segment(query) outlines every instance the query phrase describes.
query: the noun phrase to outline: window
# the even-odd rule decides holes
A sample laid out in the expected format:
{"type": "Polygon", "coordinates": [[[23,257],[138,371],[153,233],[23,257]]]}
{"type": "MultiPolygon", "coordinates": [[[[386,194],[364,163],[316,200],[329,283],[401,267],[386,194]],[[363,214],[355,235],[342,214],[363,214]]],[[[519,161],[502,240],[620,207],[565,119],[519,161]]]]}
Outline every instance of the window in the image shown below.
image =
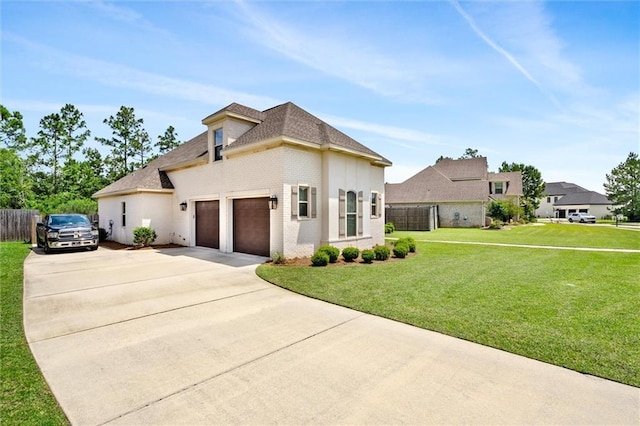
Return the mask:
{"type": "Polygon", "coordinates": [[[222,160],[221,150],[223,145],[223,131],[221,127],[220,129],[216,129],[214,132],[214,146],[215,154],[214,161],[218,161],[222,160]]]}
{"type": "Polygon", "coordinates": [[[550,203],[551,201],[551,197],[547,197],[547,203],[550,203]]]}
{"type": "Polygon", "coordinates": [[[304,218],[309,217],[309,207],[308,202],[309,198],[308,196],[309,188],[304,186],[300,186],[298,193],[298,216],[304,218]]]}
{"type": "Polygon", "coordinates": [[[357,200],[356,193],[352,191],[348,191],[346,195],[346,218],[347,236],[357,236],[357,200]]]}
{"type": "Polygon", "coordinates": [[[371,216],[376,218],[379,216],[378,205],[379,194],[375,192],[371,192],[371,216]]]}
{"type": "Polygon", "coordinates": [[[503,182],[495,182],[494,185],[495,190],[495,194],[503,194],[503,182]]]}
{"type": "Polygon", "coordinates": [[[121,202],[122,220],[122,227],[125,227],[126,225],[126,202],[121,202]]]}
{"type": "Polygon", "coordinates": [[[554,198],[554,203],[558,201],[558,197],[556,195],[554,198]]]}

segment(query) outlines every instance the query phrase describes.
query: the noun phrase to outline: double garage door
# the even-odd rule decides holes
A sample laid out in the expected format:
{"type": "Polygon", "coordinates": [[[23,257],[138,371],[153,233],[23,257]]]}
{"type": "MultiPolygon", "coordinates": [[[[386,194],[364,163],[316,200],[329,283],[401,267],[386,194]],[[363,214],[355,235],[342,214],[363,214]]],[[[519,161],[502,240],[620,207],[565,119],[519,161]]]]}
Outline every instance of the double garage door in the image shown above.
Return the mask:
{"type": "MultiPolygon", "coordinates": [[[[268,203],[268,198],[253,198],[249,199],[233,199],[233,251],[264,256],[270,256],[270,213],[268,203]]],[[[219,248],[220,223],[219,218],[219,201],[196,201],[196,246],[219,248]]]]}

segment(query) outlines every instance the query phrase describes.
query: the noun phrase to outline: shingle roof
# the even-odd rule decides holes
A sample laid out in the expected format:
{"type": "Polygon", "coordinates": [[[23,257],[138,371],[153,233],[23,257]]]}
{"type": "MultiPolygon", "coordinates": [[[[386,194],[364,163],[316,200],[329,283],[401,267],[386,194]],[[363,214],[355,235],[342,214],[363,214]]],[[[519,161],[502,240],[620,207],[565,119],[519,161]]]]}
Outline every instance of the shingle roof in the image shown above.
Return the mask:
{"type": "MultiPolygon", "coordinates": [[[[385,165],[391,165],[391,162],[333,127],[292,103],[289,102],[264,111],[260,111],[235,103],[231,104],[207,117],[202,121],[216,120],[230,114],[245,118],[257,124],[234,141],[223,150],[223,152],[278,137],[288,138],[318,145],[319,149],[331,145],[373,157],[385,165]]],[[[174,189],[171,181],[163,170],[175,165],[207,158],[208,150],[207,131],[199,135],[168,153],[151,162],[146,166],[128,175],[95,193],[94,198],[128,191],[174,189]]]]}
{"type": "Polygon", "coordinates": [[[488,166],[486,157],[476,157],[478,158],[462,159],[455,160],[447,158],[443,159],[435,164],[433,167],[440,171],[451,180],[458,180],[487,179],[487,170],[488,166]]]}
{"type": "Polygon", "coordinates": [[[257,125],[242,135],[234,142],[225,149],[230,150],[269,139],[280,137],[291,138],[320,146],[335,145],[353,151],[380,158],[384,162],[391,165],[390,161],[306,111],[291,102],[286,103],[263,111],[262,121],[257,125]]]}
{"type": "Polygon", "coordinates": [[[508,185],[506,189],[505,195],[516,195],[523,196],[523,189],[522,174],[519,170],[515,172],[504,172],[498,173],[488,172],[488,180],[492,182],[508,182],[508,185]]]}
{"type": "Polygon", "coordinates": [[[112,193],[121,193],[127,191],[135,191],[141,189],[153,190],[172,189],[174,188],[166,172],[161,170],[172,165],[178,164],[204,157],[206,158],[208,152],[207,147],[207,131],[184,143],[168,153],[152,161],[145,166],[120,179],[95,193],[93,197],[98,197],[108,195],[112,193]]]}
{"type": "Polygon", "coordinates": [[[611,205],[612,203],[603,195],[594,191],[586,191],[582,192],[576,192],[568,194],[562,197],[556,202],[554,204],[555,206],[566,205],[611,205]]]}
{"type": "Polygon", "coordinates": [[[566,182],[551,182],[545,184],[545,188],[543,192],[544,196],[563,195],[578,192],[587,192],[588,190],[575,184],[566,182]]]}

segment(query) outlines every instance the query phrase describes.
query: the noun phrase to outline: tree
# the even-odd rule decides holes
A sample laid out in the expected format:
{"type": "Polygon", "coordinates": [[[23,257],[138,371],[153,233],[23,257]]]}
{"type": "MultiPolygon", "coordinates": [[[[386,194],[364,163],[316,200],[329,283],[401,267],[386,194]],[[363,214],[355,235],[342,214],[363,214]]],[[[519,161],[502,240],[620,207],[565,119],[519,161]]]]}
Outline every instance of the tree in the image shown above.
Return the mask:
{"type": "Polygon", "coordinates": [[[143,119],[136,119],[134,108],[122,106],[115,116],[111,116],[102,122],[106,124],[112,129],[112,136],[110,139],[104,138],[96,138],[97,141],[106,146],[111,147],[111,151],[105,162],[109,165],[109,176],[110,180],[116,180],[133,171],[134,164],[131,160],[135,146],[135,141],[139,136],[143,130],[143,119]]]}
{"type": "Polygon", "coordinates": [[[22,119],[23,119],[22,115],[17,111],[13,112],[9,111],[7,108],[0,104],[0,141],[5,147],[19,151],[23,149],[27,140],[25,130],[22,119]]]}
{"type": "Polygon", "coordinates": [[[61,170],[65,162],[69,162],[75,153],[80,150],[86,140],[90,135],[90,131],[86,128],[86,124],[82,117],[83,115],[72,105],[66,104],[59,113],[49,114],[41,119],[38,137],[32,139],[27,145],[29,152],[29,164],[38,167],[44,168],[44,173],[48,176],[50,193],[58,193],[61,170]]]}
{"type": "Polygon", "coordinates": [[[467,148],[464,153],[459,159],[463,159],[478,158],[482,156],[478,155],[478,149],[467,148]]]}
{"type": "Polygon", "coordinates": [[[511,199],[500,199],[498,200],[494,200],[489,203],[487,210],[487,214],[494,219],[502,220],[503,222],[507,222],[511,219],[519,217],[522,213],[523,209],[519,206],[511,199]]]}
{"type": "Polygon", "coordinates": [[[625,161],[616,166],[606,177],[607,182],[603,183],[608,198],[614,205],[616,214],[622,214],[628,217],[630,221],[640,221],[640,160],[637,153],[631,152],[625,161]]]}
{"type": "Polygon", "coordinates": [[[147,132],[142,128],[135,136],[131,144],[131,148],[132,158],[131,166],[132,170],[142,167],[145,165],[153,158],[152,153],[152,149],[151,140],[147,132]]]}
{"type": "Polygon", "coordinates": [[[0,208],[9,209],[21,209],[26,207],[32,197],[31,182],[26,165],[13,149],[0,148],[0,208]]]}
{"type": "Polygon", "coordinates": [[[539,207],[541,197],[544,191],[545,185],[544,181],[539,170],[533,166],[520,163],[511,163],[503,162],[498,172],[513,172],[520,171],[522,175],[523,189],[522,205],[525,217],[529,220],[533,218],[535,210],[539,207]]]}
{"type": "Polygon", "coordinates": [[[157,142],[155,146],[158,150],[159,154],[162,155],[172,150],[180,145],[181,143],[177,138],[177,134],[173,126],[169,126],[163,135],[159,135],[157,138],[157,142]]]}

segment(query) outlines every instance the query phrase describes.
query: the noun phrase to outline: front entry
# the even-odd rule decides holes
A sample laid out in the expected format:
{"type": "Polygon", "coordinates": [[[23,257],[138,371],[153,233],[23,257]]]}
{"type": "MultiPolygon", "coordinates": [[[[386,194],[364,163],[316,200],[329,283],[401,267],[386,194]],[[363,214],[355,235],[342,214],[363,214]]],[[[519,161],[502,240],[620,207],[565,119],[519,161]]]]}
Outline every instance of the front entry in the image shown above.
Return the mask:
{"type": "Polygon", "coordinates": [[[233,251],[238,252],[252,254],[266,257],[270,256],[270,214],[268,198],[254,198],[250,199],[237,199],[233,200],[233,251]]]}
{"type": "Polygon", "coordinates": [[[196,227],[195,231],[196,235],[196,246],[209,247],[219,249],[219,201],[196,201],[196,227]]]}

